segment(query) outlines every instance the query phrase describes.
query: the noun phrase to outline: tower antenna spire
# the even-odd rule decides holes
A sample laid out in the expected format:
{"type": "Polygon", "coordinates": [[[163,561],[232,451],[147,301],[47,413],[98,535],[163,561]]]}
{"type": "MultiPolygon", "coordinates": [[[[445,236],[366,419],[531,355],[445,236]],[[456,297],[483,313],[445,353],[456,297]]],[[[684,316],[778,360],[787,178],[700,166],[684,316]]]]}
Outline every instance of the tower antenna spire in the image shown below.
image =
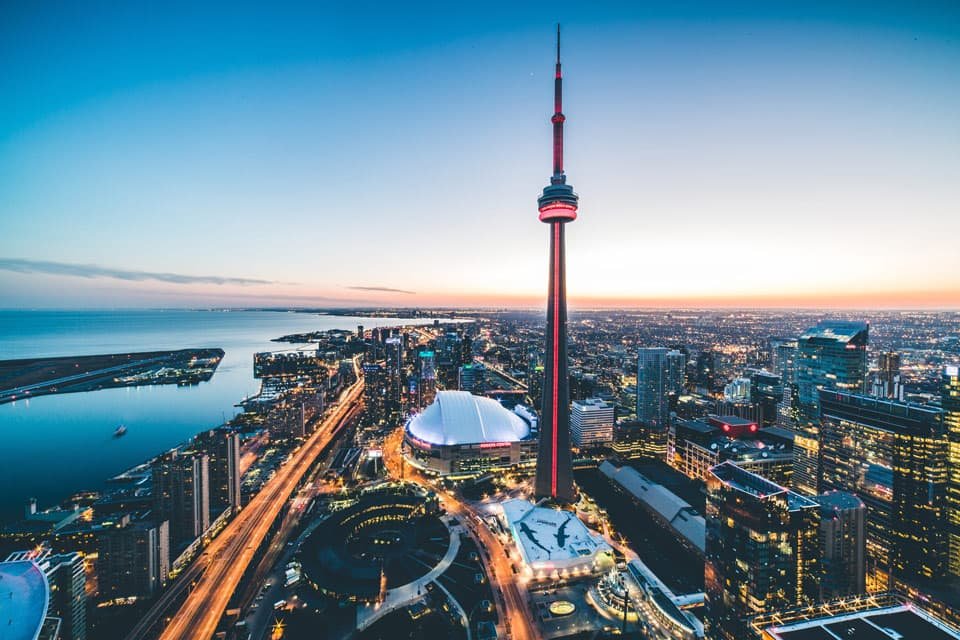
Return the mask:
{"type": "Polygon", "coordinates": [[[557,65],[560,66],[560,22],[557,25],[557,40],[556,44],[557,52],[557,65]]]}
{"type": "Polygon", "coordinates": [[[551,119],[553,126],[553,174],[550,181],[554,184],[564,184],[566,179],[563,172],[563,125],[565,118],[562,112],[562,74],[560,56],[560,24],[557,23],[557,39],[556,43],[557,53],[555,76],[555,112],[551,119]]]}

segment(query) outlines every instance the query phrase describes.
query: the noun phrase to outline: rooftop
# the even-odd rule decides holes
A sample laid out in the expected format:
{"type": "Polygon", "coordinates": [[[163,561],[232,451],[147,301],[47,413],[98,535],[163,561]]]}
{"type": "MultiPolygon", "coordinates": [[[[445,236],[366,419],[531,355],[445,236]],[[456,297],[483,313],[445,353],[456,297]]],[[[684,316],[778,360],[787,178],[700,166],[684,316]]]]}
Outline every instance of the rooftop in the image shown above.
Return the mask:
{"type": "Polygon", "coordinates": [[[406,426],[407,432],[415,438],[433,445],[453,445],[495,442],[514,442],[530,437],[530,425],[516,413],[509,411],[493,399],[473,395],[464,391],[439,391],[434,402],[421,413],[411,419],[406,426]]]}
{"type": "Polygon", "coordinates": [[[830,339],[842,342],[847,342],[853,339],[860,333],[868,330],[868,324],[863,322],[847,321],[824,321],[819,323],[815,326],[805,331],[800,337],[801,340],[810,339],[830,339]]]}
{"type": "Polygon", "coordinates": [[[766,629],[769,636],[777,640],[835,640],[839,637],[848,640],[960,640],[960,633],[923,611],[909,605],[897,606],[863,611],[851,614],[820,618],[766,629]]]}
{"type": "Polygon", "coordinates": [[[606,460],[600,466],[601,473],[614,481],[655,512],[689,542],[701,551],[705,551],[705,519],[688,503],[662,485],[655,483],[631,467],[626,466],[618,468],[606,460]]]}
{"type": "Polygon", "coordinates": [[[536,506],[528,501],[520,499],[512,499],[504,502],[502,507],[510,530],[526,564],[536,569],[546,563],[555,565],[547,568],[559,568],[571,560],[590,559],[600,552],[611,552],[611,547],[598,534],[592,533],[574,513],[563,510],[536,506]]]}
{"type": "Polygon", "coordinates": [[[864,507],[864,503],[856,496],[850,493],[839,491],[830,491],[816,497],[816,501],[821,505],[821,512],[829,512],[835,510],[857,509],[864,507]]]}
{"type": "Polygon", "coordinates": [[[816,502],[771,481],[757,474],[744,470],[732,462],[728,461],[715,466],[710,470],[712,474],[727,486],[760,499],[765,499],[775,495],[785,495],[788,504],[788,508],[792,511],[805,508],[811,508],[820,506],[816,502]]]}
{"type": "Polygon", "coordinates": [[[48,580],[37,564],[30,560],[8,562],[0,562],[0,625],[3,629],[3,639],[8,640],[37,640],[47,614],[49,591],[48,580]]]}

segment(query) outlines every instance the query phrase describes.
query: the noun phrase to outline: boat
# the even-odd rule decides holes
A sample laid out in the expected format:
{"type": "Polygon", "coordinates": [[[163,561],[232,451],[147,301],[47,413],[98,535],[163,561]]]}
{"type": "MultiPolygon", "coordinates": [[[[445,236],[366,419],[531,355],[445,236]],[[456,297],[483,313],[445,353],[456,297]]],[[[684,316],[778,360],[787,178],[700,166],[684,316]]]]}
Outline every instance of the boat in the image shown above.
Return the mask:
{"type": "Polygon", "coordinates": [[[117,438],[121,437],[126,434],[127,430],[126,426],[121,424],[115,429],[113,436],[117,438]]]}

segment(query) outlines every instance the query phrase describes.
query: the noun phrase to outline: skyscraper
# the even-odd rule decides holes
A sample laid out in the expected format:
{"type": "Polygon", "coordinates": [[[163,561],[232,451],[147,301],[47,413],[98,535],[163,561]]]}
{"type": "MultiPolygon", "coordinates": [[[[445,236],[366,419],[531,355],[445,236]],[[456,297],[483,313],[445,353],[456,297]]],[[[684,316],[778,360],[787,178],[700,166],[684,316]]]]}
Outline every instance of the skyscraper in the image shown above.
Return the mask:
{"type": "Polygon", "coordinates": [[[900,399],[898,389],[900,382],[901,354],[897,352],[883,352],[879,354],[878,365],[878,377],[883,391],[884,397],[891,399],[900,399]]]}
{"type": "Polygon", "coordinates": [[[753,636],[746,621],[754,616],[784,608],[809,604],[817,599],[819,588],[819,546],[818,539],[819,507],[817,503],[755,474],[742,469],[731,462],[725,462],[711,469],[706,506],[706,563],[705,567],[706,623],[709,638],[716,640],[742,640],[753,636]]]}
{"type": "Polygon", "coordinates": [[[434,355],[434,351],[421,351],[419,355],[420,361],[419,383],[418,387],[419,399],[419,409],[423,409],[432,403],[436,395],[436,375],[434,355]]]}
{"type": "Polygon", "coordinates": [[[948,455],[949,473],[948,496],[949,538],[949,570],[952,575],[960,575],[960,367],[953,365],[944,367],[942,374],[941,403],[948,440],[948,455]]]}
{"type": "Polygon", "coordinates": [[[551,119],[553,126],[553,174],[538,201],[539,220],[550,225],[550,258],[546,332],[544,385],[535,490],[537,496],[566,502],[574,500],[569,424],[569,383],[567,353],[565,266],[565,225],[577,218],[578,197],[566,180],[563,168],[563,126],[565,119],[562,109],[562,74],[560,58],[560,33],[558,24],[555,76],[555,112],[551,119]]]}
{"type": "Polygon", "coordinates": [[[129,515],[124,515],[116,522],[102,530],[98,536],[98,557],[96,563],[100,600],[136,597],[150,597],[166,584],[170,568],[170,551],[168,531],[168,523],[164,521],[157,524],[145,521],[132,522],[129,515]]]}
{"type": "Polygon", "coordinates": [[[837,321],[824,321],[802,333],[799,339],[796,366],[796,377],[798,389],[799,423],[795,427],[794,453],[795,459],[793,479],[794,490],[813,496],[820,492],[819,481],[820,460],[819,443],[819,391],[824,388],[859,393],[865,390],[867,367],[866,355],[869,325],[861,322],[837,321]]]}
{"type": "Polygon", "coordinates": [[[214,519],[229,507],[235,511],[240,507],[241,496],[240,449],[240,436],[238,432],[222,429],[213,429],[197,435],[194,443],[208,458],[210,489],[210,519],[214,519]]]}
{"type": "Polygon", "coordinates": [[[169,521],[171,546],[178,550],[181,544],[195,540],[210,526],[210,500],[209,459],[207,455],[197,452],[183,453],[177,450],[173,450],[158,457],[151,465],[152,481],[153,516],[156,521],[169,521]]]}
{"type": "Polygon", "coordinates": [[[820,543],[822,563],[821,596],[824,600],[860,594],[866,592],[865,579],[866,507],[862,501],[853,494],[839,491],[833,491],[820,495],[815,499],[820,506],[820,543]]]}
{"type": "Polygon", "coordinates": [[[890,574],[903,578],[940,578],[946,573],[948,552],[947,517],[948,447],[942,411],[936,408],[882,400],[863,395],[821,390],[819,403],[822,415],[821,437],[823,460],[823,484],[826,489],[854,493],[867,506],[867,561],[871,587],[875,589],[891,588],[890,574]]]}
{"type": "Polygon", "coordinates": [[[644,423],[656,427],[667,426],[669,415],[668,361],[667,356],[669,351],[665,348],[642,348],[638,350],[637,379],[637,420],[644,423]]]}

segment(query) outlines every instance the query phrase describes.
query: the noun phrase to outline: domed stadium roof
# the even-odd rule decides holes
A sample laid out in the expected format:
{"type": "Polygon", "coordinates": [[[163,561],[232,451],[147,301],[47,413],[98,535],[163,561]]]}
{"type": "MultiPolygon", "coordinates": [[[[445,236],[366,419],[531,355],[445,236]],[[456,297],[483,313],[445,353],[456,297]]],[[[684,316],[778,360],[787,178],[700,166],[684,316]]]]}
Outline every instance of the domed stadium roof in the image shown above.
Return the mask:
{"type": "Polygon", "coordinates": [[[473,395],[464,391],[439,391],[434,402],[420,414],[412,418],[407,425],[407,431],[413,437],[434,445],[454,445],[493,442],[512,442],[521,440],[530,436],[530,426],[524,419],[503,407],[493,399],[473,395]]]}

